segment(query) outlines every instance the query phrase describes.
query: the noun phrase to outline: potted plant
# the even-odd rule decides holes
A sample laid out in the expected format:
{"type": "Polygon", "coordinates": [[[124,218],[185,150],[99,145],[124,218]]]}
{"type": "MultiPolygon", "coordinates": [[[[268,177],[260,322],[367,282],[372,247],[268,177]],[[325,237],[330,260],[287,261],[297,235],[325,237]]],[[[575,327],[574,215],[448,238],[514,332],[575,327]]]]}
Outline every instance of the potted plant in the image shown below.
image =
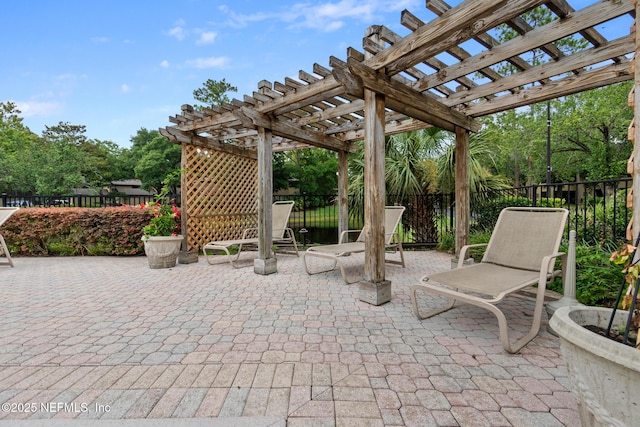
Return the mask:
{"type": "Polygon", "coordinates": [[[640,352],[637,347],[637,338],[631,338],[637,331],[640,318],[637,307],[639,265],[635,255],[638,244],[638,239],[634,245],[624,244],[622,249],[613,253],[611,259],[617,265],[621,265],[625,274],[625,280],[620,287],[617,300],[612,308],[581,306],[568,306],[557,309],[550,321],[550,327],[558,334],[562,353],[567,366],[572,391],[577,400],[582,426],[597,426],[604,425],[623,426],[636,425],[640,419],[640,352]]]}
{"type": "Polygon", "coordinates": [[[174,200],[170,200],[168,196],[171,183],[178,177],[180,172],[169,174],[161,191],[157,196],[155,203],[148,203],[140,206],[143,208],[149,209],[153,215],[149,223],[143,227],[143,237],[144,247],[150,268],[154,269],[174,267],[176,263],[180,250],[183,241],[183,237],[180,233],[180,208],[176,205],[174,200]]]}

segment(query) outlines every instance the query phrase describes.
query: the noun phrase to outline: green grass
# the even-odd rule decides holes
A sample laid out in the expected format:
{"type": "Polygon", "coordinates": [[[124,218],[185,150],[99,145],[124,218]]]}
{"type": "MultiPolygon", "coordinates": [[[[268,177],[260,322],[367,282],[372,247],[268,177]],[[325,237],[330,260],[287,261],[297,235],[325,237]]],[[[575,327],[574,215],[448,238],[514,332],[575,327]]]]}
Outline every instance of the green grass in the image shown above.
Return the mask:
{"type": "MultiPolygon", "coordinates": [[[[339,215],[337,207],[333,205],[311,209],[307,209],[306,212],[300,211],[292,213],[289,223],[290,226],[295,229],[304,227],[325,228],[337,228],[339,215]]],[[[349,228],[355,227],[360,228],[351,218],[349,221],[349,228]]]]}

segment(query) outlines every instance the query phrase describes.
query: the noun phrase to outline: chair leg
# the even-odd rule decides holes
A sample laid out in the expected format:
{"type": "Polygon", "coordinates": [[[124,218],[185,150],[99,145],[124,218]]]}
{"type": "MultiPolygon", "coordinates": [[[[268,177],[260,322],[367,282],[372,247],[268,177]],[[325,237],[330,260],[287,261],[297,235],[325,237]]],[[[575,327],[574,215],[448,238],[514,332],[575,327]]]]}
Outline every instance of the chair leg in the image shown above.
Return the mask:
{"type": "Polygon", "coordinates": [[[417,296],[416,294],[418,290],[422,290],[428,293],[428,290],[424,286],[420,285],[414,285],[410,287],[410,292],[412,303],[412,308],[414,313],[418,319],[422,320],[444,312],[449,310],[455,306],[456,299],[451,298],[447,298],[448,302],[446,306],[434,309],[429,311],[424,315],[420,313],[417,302],[417,296]]]}
{"type": "Polygon", "coordinates": [[[207,261],[211,265],[217,264],[211,261],[212,257],[216,250],[217,250],[225,253],[229,262],[233,268],[240,268],[233,263],[238,260],[241,252],[241,248],[239,248],[238,252],[235,257],[230,254],[228,248],[220,246],[215,248],[208,248],[213,254],[209,255],[204,247],[203,252],[207,261]]]}
{"type": "Polygon", "coordinates": [[[0,233],[0,253],[4,253],[5,257],[7,258],[7,262],[0,262],[0,265],[8,265],[12,267],[14,267],[14,265],[8,248],[4,239],[2,235],[0,233]]]}
{"type": "Polygon", "coordinates": [[[308,254],[308,252],[303,252],[302,257],[303,265],[307,274],[312,275],[321,273],[331,271],[335,269],[338,262],[337,258],[330,258],[323,256],[318,256],[314,254],[313,256],[320,258],[330,259],[334,262],[331,268],[326,269],[318,271],[312,272],[310,270],[307,263],[306,257],[308,254]]]}
{"type": "Polygon", "coordinates": [[[394,247],[394,251],[389,253],[396,254],[394,253],[399,252],[400,256],[400,260],[399,261],[397,260],[387,259],[385,255],[385,263],[389,264],[398,265],[402,266],[403,268],[405,267],[405,263],[404,258],[402,246],[400,243],[395,249],[394,247]]]}
{"type": "Polygon", "coordinates": [[[349,280],[347,277],[347,276],[343,263],[336,259],[336,261],[340,269],[341,273],[343,279],[346,284],[351,284],[359,281],[361,279],[357,278],[354,280],[349,280]]]}
{"type": "MultiPolygon", "coordinates": [[[[530,330],[525,336],[512,343],[509,337],[509,330],[506,318],[504,314],[497,306],[492,303],[479,300],[469,300],[465,299],[464,302],[483,308],[494,314],[497,319],[498,323],[500,339],[503,346],[504,350],[510,353],[515,353],[536,337],[539,331],[540,324],[546,286],[539,284],[536,300],[532,325],[530,330]]],[[[456,300],[448,297],[450,304],[445,307],[432,310],[423,315],[419,311],[417,304],[416,291],[420,289],[428,293],[429,292],[423,285],[412,285],[411,292],[412,305],[414,313],[419,319],[425,319],[453,308],[456,300]]],[[[439,297],[444,295],[438,293],[439,297]]]]}
{"type": "Polygon", "coordinates": [[[400,254],[401,264],[402,267],[405,268],[405,262],[404,258],[403,251],[402,243],[399,243],[398,248],[400,254]]]}
{"type": "Polygon", "coordinates": [[[294,247],[295,253],[297,257],[299,257],[299,253],[295,237],[293,234],[293,231],[289,229],[285,232],[288,234],[291,241],[294,247]]]}
{"type": "Polygon", "coordinates": [[[307,263],[306,256],[309,255],[309,252],[303,252],[302,257],[303,265],[307,274],[312,275],[332,271],[338,266],[340,270],[343,280],[347,284],[351,284],[356,282],[360,280],[359,277],[353,280],[349,280],[347,276],[346,271],[341,261],[340,263],[339,257],[329,256],[324,254],[314,253],[311,255],[320,258],[328,259],[333,261],[333,265],[329,268],[318,271],[311,272],[309,268],[307,263]]]}

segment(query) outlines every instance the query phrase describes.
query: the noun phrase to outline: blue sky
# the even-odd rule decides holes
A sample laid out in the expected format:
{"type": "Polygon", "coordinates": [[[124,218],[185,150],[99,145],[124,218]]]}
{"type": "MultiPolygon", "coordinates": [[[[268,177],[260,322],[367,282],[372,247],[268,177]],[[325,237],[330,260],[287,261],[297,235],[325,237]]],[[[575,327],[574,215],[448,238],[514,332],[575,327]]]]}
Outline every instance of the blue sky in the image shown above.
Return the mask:
{"type": "MultiPolygon", "coordinates": [[[[283,82],[285,77],[297,78],[300,69],[310,72],[315,62],[327,67],[330,55],[345,59],[348,46],[361,50],[361,39],[369,25],[382,24],[402,35],[409,34],[399,23],[401,10],[407,9],[425,21],[435,18],[424,6],[424,0],[351,0],[303,1],[271,0],[267,1],[183,0],[95,0],[32,0],[3,2],[0,24],[4,35],[3,46],[4,60],[0,70],[0,102],[13,101],[17,104],[26,125],[35,133],[41,134],[45,127],[64,122],[87,127],[86,137],[112,141],[123,147],[130,147],[130,139],[140,128],[155,129],[169,125],[168,116],[179,113],[181,104],[194,104],[192,92],[208,79],[223,80],[238,87],[238,92],[229,95],[239,99],[257,89],[257,83],[262,80],[283,82]]],[[[577,10],[596,0],[568,0],[577,10]]],[[[459,4],[460,0],[448,0],[451,5],[459,4]]]]}

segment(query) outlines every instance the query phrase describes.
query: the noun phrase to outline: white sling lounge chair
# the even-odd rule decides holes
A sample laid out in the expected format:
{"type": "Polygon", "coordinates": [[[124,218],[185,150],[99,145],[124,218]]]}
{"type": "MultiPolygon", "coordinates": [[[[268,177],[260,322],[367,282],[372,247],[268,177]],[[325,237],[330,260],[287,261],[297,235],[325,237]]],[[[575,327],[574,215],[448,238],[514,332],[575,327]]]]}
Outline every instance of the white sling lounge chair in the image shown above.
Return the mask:
{"type": "MultiPolygon", "coordinates": [[[[0,255],[4,254],[7,260],[6,262],[0,262],[0,265],[8,265],[14,267],[13,262],[6,244],[2,234],[0,234],[0,255]]],[[[17,207],[0,207],[0,226],[2,226],[4,222],[12,216],[14,212],[20,209],[17,207]]]]}
{"type": "Polygon", "coordinates": [[[457,300],[487,309],[497,317],[502,345],[507,352],[514,353],[538,335],[545,294],[546,284],[561,273],[564,281],[566,268],[566,255],[558,252],[568,214],[567,209],[543,208],[506,208],[501,212],[481,262],[466,267],[462,266],[469,248],[481,246],[486,244],[464,246],[461,251],[458,264],[458,268],[422,277],[421,283],[412,286],[410,292],[414,314],[421,320],[451,309],[457,300]],[[510,341],[506,317],[502,311],[495,305],[509,295],[537,283],[537,290],[532,325],[529,332],[514,343],[510,341]],[[416,294],[419,290],[449,298],[448,306],[430,310],[425,314],[420,313],[416,294]],[[554,271],[555,261],[559,256],[562,260],[562,271],[554,271]]]}
{"type": "MultiPolygon", "coordinates": [[[[345,270],[340,258],[355,253],[361,253],[365,251],[365,243],[364,230],[346,230],[341,233],[338,244],[315,246],[309,248],[302,255],[302,259],[305,270],[308,274],[316,274],[332,270],[339,266],[344,281],[348,284],[356,281],[359,279],[351,280],[347,278],[345,270]],[[311,272],[308,267],[306,259],[307,256],[324,258],[334,261],[330,268],[315,272],[311,272]],[[356,241],[352,242],[348,242],[348,235],[355,232],[360,233],[356,241]]],[[[400,253],[400,261],[385,259],[386,263],[405,266],[402,245],[396,230],[400,222],[405,207],[401,206],[385,206],[385,249],[391,249],[400,253]]]]}
{"type": "MultiPolygon", "coordinates": [[[[203,252],[209,264],[214,264],[213,260],[213,256],[217,252],[222,252],[226,254],[231,265],[235,268],[240,268],[235,263],[239,258],[244,247],[255,247],[258,243],[257,232],[257,228],[244,229],[241,239],[221,241],[212,241],[203,246],[203,252]],[[233,256],[230,254],[229,249],[234,246],[238,247],[237,255],[233,256]]],[[[287,227],[288,221],[295,201],[275,201],[272,206],[272,240],[273,244],[292,244],[295,251],[296,256],[298,256],[298,250],[294,234],[292,229],[287,227]]]]}

